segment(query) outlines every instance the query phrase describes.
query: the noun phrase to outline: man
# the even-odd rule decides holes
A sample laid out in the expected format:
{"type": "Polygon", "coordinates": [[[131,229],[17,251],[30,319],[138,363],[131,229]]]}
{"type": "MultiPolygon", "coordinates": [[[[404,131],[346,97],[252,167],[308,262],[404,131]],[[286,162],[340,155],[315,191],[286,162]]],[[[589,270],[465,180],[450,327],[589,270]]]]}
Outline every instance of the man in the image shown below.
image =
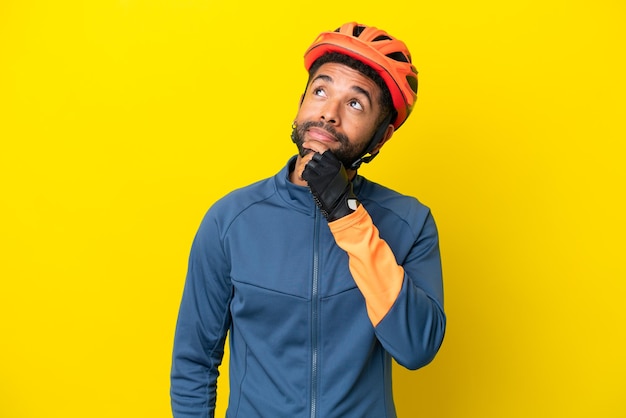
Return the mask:
{"type": "Polygon", "coordinates": [[[216,397],[216,382],[227,332],[230,345],[230,394],[227,418],[271,418],[396,417],[391,384],[392,359],[412,370],[430,363],[442,343],[445,329],[441,268],[437,230],[429,210],[413,198],[399,194],[356,175],[359,165],[372,159],[406,119],[416,99],[417,74],[405,45],[381,30],[350,22],[333,32],[322,33],[304,55],[309,78],[293,128],[292,138],[300,152],[275,176],[234,192],[214,204],[202,221],[191,250],[189,268],[178,319],[173,356],[171,395],[174,418],[213,417],[216,397]]]}

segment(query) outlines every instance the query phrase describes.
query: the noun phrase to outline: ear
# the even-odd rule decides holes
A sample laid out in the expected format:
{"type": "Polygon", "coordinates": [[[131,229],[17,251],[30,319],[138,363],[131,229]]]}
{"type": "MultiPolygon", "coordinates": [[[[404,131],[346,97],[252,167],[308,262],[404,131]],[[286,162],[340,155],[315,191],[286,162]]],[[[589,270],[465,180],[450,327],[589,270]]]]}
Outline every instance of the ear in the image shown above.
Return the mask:
{"type": "Polygon", "coordinates": [[[394,125],[390,124],[389,124],[384,134],[382,139],[372,151],[371,154],[375,154],[379,152],[382,147],[393,135],[395,131],[394,125]]]}

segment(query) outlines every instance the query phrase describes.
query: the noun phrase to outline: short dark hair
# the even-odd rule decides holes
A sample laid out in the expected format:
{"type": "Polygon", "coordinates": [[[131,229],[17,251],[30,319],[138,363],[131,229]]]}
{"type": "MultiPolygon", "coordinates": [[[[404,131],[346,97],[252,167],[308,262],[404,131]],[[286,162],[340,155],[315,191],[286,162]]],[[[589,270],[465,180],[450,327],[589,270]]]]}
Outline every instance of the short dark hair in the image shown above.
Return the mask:
{"type": "Polygon", "coordinates": [[[371,67],[361,61],[344,54],[337,52],[327,52],[314,61],[309,70],[309,78],[307,82],[307,87],[310,82],[311,78],[322,65],[328,63],[336,63],[348,66],[374,81],[381,91],[379,102],[382,110],[381,115],[377,123],[381,123],[385,117],[392,115],[391,124],[396,116],[396,112],[393,103],[390,91],[381,76],[371,67]]]}

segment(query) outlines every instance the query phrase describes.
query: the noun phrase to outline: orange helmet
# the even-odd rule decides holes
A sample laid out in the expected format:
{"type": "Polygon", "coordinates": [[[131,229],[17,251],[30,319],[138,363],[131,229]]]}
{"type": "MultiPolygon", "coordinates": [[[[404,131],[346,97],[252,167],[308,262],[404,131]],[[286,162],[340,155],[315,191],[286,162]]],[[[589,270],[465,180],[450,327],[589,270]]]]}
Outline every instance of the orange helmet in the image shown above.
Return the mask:
{"type": "Polygon", "coordinates": [[[351,22],[343,25],[333,32],[322,32],[304,54],[305,67],[308,71],[314,62],[326,52],[340,52],[360,61],[373,68],[381,77],[390,91],[394,107],[398,116],[391,122],[397,130],[409,116],[417,97],[417,71],[412,64],[410,52],[404,43],[381,30],[374,27],[351,22]]]}

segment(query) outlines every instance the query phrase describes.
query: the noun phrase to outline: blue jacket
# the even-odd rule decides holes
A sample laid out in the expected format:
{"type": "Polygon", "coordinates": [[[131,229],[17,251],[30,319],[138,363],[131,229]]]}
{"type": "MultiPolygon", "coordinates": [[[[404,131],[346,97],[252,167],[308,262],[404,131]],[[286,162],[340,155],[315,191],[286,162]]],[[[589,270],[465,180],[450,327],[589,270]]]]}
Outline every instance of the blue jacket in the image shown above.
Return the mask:
{"type": "Polygon", "coordinates": [[[374,327],[368,317],[364,298],[348,269],[348,254],[338,247],[326,221],[317,208],[308,188],[295,185],[287,179],[293,159],[277,175],[233,192],[214,204],[203,220],[194,240],[176,329],[171,380],[171,398],[174,418],[213,417],[216,395],[216,381],[227,334],[230,345],[230,394],[227,418],[334,418],[387,418],[396,416],[391,387],[392,358],[409,369],[416,369],[430,363],[442,343],[445,327],[440,256],[436,226],[429,210],[414,198],[402,195],[358,176],[353,181],[355,193],[404,270],[404,280],[398,297],[386,316],[374,327]]]}

